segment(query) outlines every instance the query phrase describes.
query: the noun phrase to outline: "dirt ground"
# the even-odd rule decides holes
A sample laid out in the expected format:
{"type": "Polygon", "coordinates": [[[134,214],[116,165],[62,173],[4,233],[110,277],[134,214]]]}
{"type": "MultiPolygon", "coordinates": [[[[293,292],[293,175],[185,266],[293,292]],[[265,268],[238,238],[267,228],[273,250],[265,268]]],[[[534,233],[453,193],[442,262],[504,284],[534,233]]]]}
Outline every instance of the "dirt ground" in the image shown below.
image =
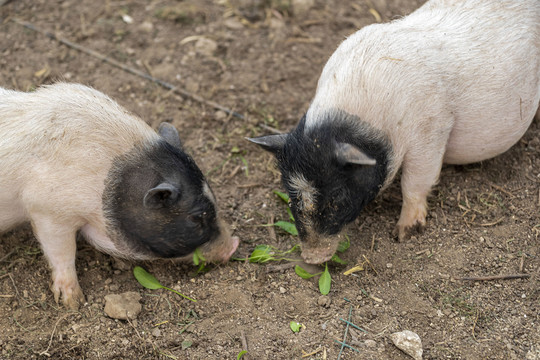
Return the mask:
{"type": "MultiPolygon", "coordinates": [[[[289,262],[262,265],[236,261],[213,267],[206,274],[196,274],[194,265],[168,262],[123,263],[96,251],[81,239],[77,257],[78,276],[88,302],[75,312],[56,305],[48,288],[50,272],[38,244],[27,226],[0,236],[0,359],[234,359],[248,345],[247,359],[338,359],[347,319],[365,331],[349,328],[346,343],[358,350],[344,349],[340,359],[409,359],[388,338],[392,332],[411,329],[421,337],[426,359],[540,359],[539,235],[540,231],[540,126],[537,120],[519,143],[501,157],[469,166],[446,166],[430,199],[427,232],[400,244],[391,235],[400,212],[401,198],[398,180],[362,213],[359,219],[346,229],[353,245],[341,256],[349,264],[330,267],[333,285],[327,298],[318,293],[317,277],[306,281],[297,276],[289,262]],[[104,312],[104,296],[128,291],[140,292],[143,309],[137,319],[130,322],[108,318],[104,312]],[[199,300],[195,304],[165,290],[145,290],[132,276],[133,265],[142,265],[163,283],[199,300]],[[461,277],[530,273],[529,279],[465,282],[461,277]],[[366,269],[347,276],[342,272],[360,263],[366,269]],[[288,324],[293,320],[305,325],[299,333],[293,333],[288,324]]],[[[61,79],[90,85],[106,93],[154,127],[163,121],[171,121],[179,130],[184,143],[208,177],[217,196],[222,213],[242,241],[235,257],[246,257],[257,244],[269,244],[286,251],[299,239],[261,225],[288,218],[284,206],[271,191],[282,188],[272,157],[243,138],[268,133],[268,126],[285,132],[293,128],[307,108],[322,67],[341,40],[358,29],[373,22],[391,20],[414,11],[424,1],[408,0],[339,1],[307,0],[184,0],[85,1],[13,0],[0,7],[0,86],[25,90],[61,79]],[[13,22],[13,18],[21,19],[153,76],[212,100],[245,116],[243,120],[168,90],[59,43],[13,22]]]]}

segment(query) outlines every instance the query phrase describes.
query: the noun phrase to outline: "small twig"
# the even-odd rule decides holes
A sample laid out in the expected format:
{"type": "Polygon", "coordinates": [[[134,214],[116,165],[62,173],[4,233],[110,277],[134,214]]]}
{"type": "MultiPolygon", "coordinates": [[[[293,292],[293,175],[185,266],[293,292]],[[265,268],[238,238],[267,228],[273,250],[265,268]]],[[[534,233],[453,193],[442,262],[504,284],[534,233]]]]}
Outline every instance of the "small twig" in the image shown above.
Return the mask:
{"type": "Polygon", "coordinates": [[[473,225],[485,227],[493,226],[498,224],[504,220],[504,217],[501,217],[501,218],[493,222],[489,223],[479,223],[472,221],[464,221],[467,223],[473,225]]]}
{"type": "Polygon", "coordinates": [[[472,333],[473,339],[476,341],[477,340],[475,334],[475,328],[478,320],[479,314],[479,312],[477,308],[476,310],[476,314],[472,328],[472,333]]]}
{"type": "Polygon", "coordinates": [[[40,356],[44,355],[48,357],[52,357],[51,356],[48,352],[52,344],[53,338],[57,327],[60,322],[60,321],[64,320],[67,316],[75,314],[73,313],[66,313],[57,320],[53,328],[48,345],[46,349],[40,353],[39,354],[40,356]]]}
{"type": "Polygon", "coordinates": [[[0,262],[3,262],[7,259],[14,253],[15,253],[15,250],[17,249],[14,249],[0,259],[0,262]]]}
{"type": "Polygon", "coordinates": [[[97,52],[65,39],[61,38],[50,32],[42,30],[29,23],[13,18],[14,22],[31,30],[42,34],[53,40],[57,41],[64,45],[101,60],[125,71],[151,81],[178,94],[186,97],[219,110],[221,110],[240,119],[245,119],[244,116],[225,107],[211,100],[207,100],[196,94],[175,86],[169,83],[154,77],[148,74],[123,64],[97,52]]]}
{"type": "Polygon", "coordinates": [[[522,273],[523,273],[524,261],[524,257],[522,254],[519,267],[519,272],[522,273]]]}
{"type": "Polygon", "coordinates": [[[488,182],[489,185],[495,189],[500,191],[508,195],[513,198],[516,196],[512,194],[512,193],[501,187],[497,185],[490,182],[488,182]]]}
{"type": "MultiPolygon", "coordinates": [[[[240,338],[242,345],[243,350],[248,351],[249,351],[248,346],[247,339],[243,330],[241,330],[240,333],[240,338]]],[[[243,356],[243,359],[248,359],[247,354],[243,356]]]]}
{"type": "Polygon", "coordinates": [[[321,347],[316,350],[310,353],[306,353],[306,352],[302,350],[302,358],[304,358],[312,356],[322,351],[323,351],[323,349],[325,348],[321,347]]]}
{"type": "Polygon", "coordinates": [[[263,186],[263,184],[257,183],[252,183],[248,184],[244,184],[238,185],[235,187],[243,189],[244,188],[251,188],[256,187],[263,186]]]}
{"type": "MultiPolygon", "coordinates": [[[[277,241],[277,239],[275,231],[274,226],[270,226],[268,227],[267,227],[269,234],[270,238],[275,242],[277,241]]],[[[269,225],[270,224],[274,224],[274,217],[273,213],[270,217],[269,225]]]]}
{"type": "Polygon", "coordinates": [[[271,133],[278,134],[283,134],[283,132],[279,130],[269,126],[265,124],[260,124],[259,126],[264,129],[270,131],[271,133]]]}
{"type": "Polygon", "coordinates": [[[482,281],[503,280],[518,279],[525,278],[529,278],[531,274],[511,274],[507,275],[501,275],[485,276],[481,276],[465,277],[457,278],[454,280],[473,281],[482,281]]]}

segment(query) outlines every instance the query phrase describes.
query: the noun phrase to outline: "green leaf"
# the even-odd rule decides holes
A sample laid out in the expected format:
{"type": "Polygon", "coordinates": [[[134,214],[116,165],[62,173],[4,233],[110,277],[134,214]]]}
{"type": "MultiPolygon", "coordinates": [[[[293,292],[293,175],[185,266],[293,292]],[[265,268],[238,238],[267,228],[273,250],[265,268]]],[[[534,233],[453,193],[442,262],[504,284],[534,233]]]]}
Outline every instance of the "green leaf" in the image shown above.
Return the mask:
{"type": "Polygon", "coordinates": [[[290,327],[291,329],[294,333],[298,333],[300,331],[301,325],[301,324],[295,321],[291,321],[290,323],[290,327]]]}
{"type": "Polygon", "coordinates": [[[154,276],[141,267],[137,266],[133,269],[133,273],[137,281],[145,288],[154,290],[157,289],[164,288],[154,276]]]}
{"type": "Polygon", "coordinates": [[[330,274],[328,270],[327,264],[325,264],[325,269],[320,278],[319,279],[319,289],[321,294],[326,295],[329,293],[331,286],[331,278],[330,274]]]}
{"type": "Polygon", "coordinates": [[[350,246],[350,240],[348,236],[346,234],[345,236],[346,240],[339,242],[338,249],[337,247],[337,252],[343,252],[347,250],[350,246]]]}
{"type": "Polygon", "coordinates": [[[204,264],[206,261],[206,259],[198,247],[194,252],[193,255],[193,259],[194,265],[204,264]]]}
{"type": "Polygon", "coordinates": [[[304,269],[298,265],[296,265],[295,268],[295,273],[300,277],[304,279],[308,279],[321,274],[323,273],[312,274],[308,272],[304,269]]]}
{"type": "Polygon", "coordinates": [[[192,341],[187,340],[183,340],[181,344],[182,350],[184,350],[192,346],[192,341]]]}
{"type": "Polygon", "coordinates": [[[277,195],[280,198],[287,204],[289,203],[289,198],[288,194],[275,190],[272,192],[277,195]]]}
{"type": "Polygon", "coordinates": [[[289,206],[288,208],[287,206],[286,210],[289,216],[289,219],[292,221],[290,222],[295,222],[295,219],[289,206]]]}
{"type": "Polygon", "coordinates": [[[296,227],[295,224],[288,222],[282,221],[278,221],[274,223],[274,226],[278,227],[285,231],[294,236],[298,236],[298,232],[296,227]]]}
{"type": "Polygon", "coordinates": [[[272,247],[271,247],[267,245],[257,245],[248,259],[250,263],[263,263],[269,261],[273,259],[273,252],[272,247]]]}
{"type": "Polygon", "coordinates": [[[339,264],[344,265],[348,264],[347,263],[347,261],[342,260],[337,254],[337,253],[332,256],[331,261],[332,261],[339,264]]]}
{"type": "Polygon", "coordinates": [[[152,289],[153,290],[161,288],[175,293],[191,301],[196,302],[197,300],[191,298],[173,289],[164,286],[160,284],[158,280],[144,269],[141,267],[137,266],[133,268],[133,273],[138,282],[144,287],[148,289],[152,289]]]}
{"type": "Polygon", "coordinates": [[[248,353],[248,351],[246,350],[242,350],[242,351],[238,353],[237,358],[237,360],[240,360],[243,356],[244,355],[248,353]]]}

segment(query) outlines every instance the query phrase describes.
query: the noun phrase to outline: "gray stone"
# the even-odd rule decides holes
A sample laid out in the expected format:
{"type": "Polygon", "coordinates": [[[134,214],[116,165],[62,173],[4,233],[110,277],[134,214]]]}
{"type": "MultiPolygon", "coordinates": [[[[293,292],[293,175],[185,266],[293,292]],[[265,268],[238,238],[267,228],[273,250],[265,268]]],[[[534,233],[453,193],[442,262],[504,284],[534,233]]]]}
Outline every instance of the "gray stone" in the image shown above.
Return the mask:
{"type": "Polygon", "coordinates": [[[131,319],[135,319],[142,310],[142,306],[139,302],[141,298],[140,294],[136,292],[125,292],[127,293],[115,294],[110,294],[105,297],[105,307],[104,312],[110,317],[114,319],[120,319],[124,320],[131,319]]]}

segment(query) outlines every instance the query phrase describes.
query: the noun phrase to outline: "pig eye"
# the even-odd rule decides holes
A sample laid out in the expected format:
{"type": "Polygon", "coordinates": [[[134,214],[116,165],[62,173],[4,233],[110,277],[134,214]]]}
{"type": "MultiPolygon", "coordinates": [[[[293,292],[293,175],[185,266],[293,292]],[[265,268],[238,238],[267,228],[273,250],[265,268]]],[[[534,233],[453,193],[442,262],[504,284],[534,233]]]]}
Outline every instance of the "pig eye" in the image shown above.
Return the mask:
{"type": "Polygon", "coordinates": [[[204,225],[207,222],[208,214],[206,211],[201,213],[195,214],[190,214],[188,218],[193,222],[200,225],[204,225]]]}

